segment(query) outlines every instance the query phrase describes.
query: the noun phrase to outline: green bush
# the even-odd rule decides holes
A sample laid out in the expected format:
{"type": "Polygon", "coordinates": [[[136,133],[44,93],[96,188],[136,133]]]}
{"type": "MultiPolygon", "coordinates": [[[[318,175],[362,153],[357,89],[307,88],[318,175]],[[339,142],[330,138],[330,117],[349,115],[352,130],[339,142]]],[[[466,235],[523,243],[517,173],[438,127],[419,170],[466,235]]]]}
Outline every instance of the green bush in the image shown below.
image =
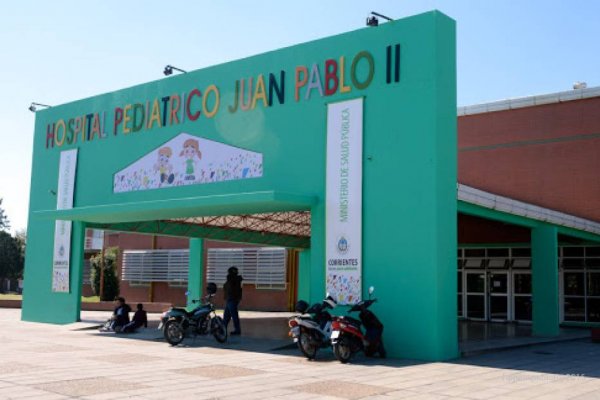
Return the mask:
{"type": "MultiPolygon", "coordinates": [[[[118,247],[106,248],[104,254],[104,282],[103,293],[100,299],[102,301],[112,301],[118,296],[120,291],[119,284],[119,280],[117,273],[116,263],[118,251],[118,247]]],[[[94,294],[100,297],[100,279],[101,275],[100,270],[102,266],[102,254],[100,253],[90,258],[91,269],[90,280],[94,294]]]]}

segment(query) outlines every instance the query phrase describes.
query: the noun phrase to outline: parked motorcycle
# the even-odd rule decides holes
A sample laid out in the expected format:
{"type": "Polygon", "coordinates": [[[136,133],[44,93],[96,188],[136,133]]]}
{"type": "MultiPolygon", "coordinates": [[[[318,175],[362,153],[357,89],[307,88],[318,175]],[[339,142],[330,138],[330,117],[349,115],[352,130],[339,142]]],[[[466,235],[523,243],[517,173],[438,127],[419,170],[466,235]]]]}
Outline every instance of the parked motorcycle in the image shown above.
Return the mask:
{"type": "Polygon", "coordinates": [[[301,314],[294,316],[289,319],[288,323],[290,330],[289,334],[297,344],[303,355],[309,359],[314,359],[319,348],[329,347],[331,343],[330,341],[332,318],[327,309],[333,309],[337,304],[331,296],[327,296],[321,303],[316,303],[309,308],[307,302],[300,300],[296,305],[296,312],[301,314]]]}
{"type": "Polygon", "coordinates": [[[383,329],[383,325],[371,310],[367,309],[378,300],[370,298],[375,288],[369,287],[369,300],[363,300],[353,306],[348,312],[359,312],[359,320],[348,316],[336,318],[332,323],[331,341],[335,357],[342,363],[347,363],[355,353],[362,350],[368,356],[374,356],[377,352],[381,358],[386,358],[386,353],[382,337],[383,329]],[[361,329],[361,325],[364,326],[364,334],[361,329]]]}
{"type": "Polygon", "coordinates": [[[212,300],[217,290],[217,285],[210,282],[207,286],[207,293],[202,302],[199,300],[192,300],[192,303],[200,303],[196,308],[189,312],[185,308],[173,307],[163,314],[159,328],[163,330],[163,334],[167,342],[174,346],[182,342],[189,329],[195,336],[200,335],[212,334],[218,342],[223,343],[227,341],[227,332],[226,327],[222,318],[216,315],[214,306],[212,300]]]}

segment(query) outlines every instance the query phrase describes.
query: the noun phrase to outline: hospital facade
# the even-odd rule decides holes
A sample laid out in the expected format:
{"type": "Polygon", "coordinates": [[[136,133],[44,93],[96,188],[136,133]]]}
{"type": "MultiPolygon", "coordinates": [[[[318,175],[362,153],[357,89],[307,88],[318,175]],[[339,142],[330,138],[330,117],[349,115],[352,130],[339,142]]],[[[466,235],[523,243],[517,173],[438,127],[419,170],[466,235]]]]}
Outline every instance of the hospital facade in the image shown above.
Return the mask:
{"type": "Polygon", "coordinates": [[[344,307],[366,298],[370,285],[376,288],[375,312],[385,323],[386,346],[391,356],[439,361],[458,357],[458,317],[488,321],[523,321],[531,324],[534,336],[556,336],[563,321],[593,324],[597,303],[594,262],[600,230],[594,205],[598,190],[592,154],[598,144],[597,91],[589,89],[460,108],[457,121],[455,23],[441,12],[435,11],[283,49],[56,106],[36,113],[22,319],[35,322],[68,323],[79,319],[84,281],[88,229],[107,232],[102,246],[118,246],[123,293],[130,298],[179,303],[200,297],[207,281],[222,282],[226,266],[236,263],[246,278],[244,305],[258,309],[288,309],[297,298],[318,302],[329,292],[344,307]]]}

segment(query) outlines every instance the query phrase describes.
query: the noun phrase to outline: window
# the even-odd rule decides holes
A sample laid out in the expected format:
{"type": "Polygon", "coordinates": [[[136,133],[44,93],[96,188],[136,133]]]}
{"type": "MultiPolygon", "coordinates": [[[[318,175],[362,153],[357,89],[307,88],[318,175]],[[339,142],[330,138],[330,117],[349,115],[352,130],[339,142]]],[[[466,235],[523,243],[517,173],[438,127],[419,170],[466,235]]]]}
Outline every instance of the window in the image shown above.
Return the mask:
{"type": "Polygon", "coordinates": [[[208,250],[207,265],[207,281],[214,282],[219,285],[223,285],[226,280],[228,267],[236,266],[243,277],[246,284],[255,284],[257,288],[266,289],[286,289],[286,263],[287,253],[285,248],[265,247],[259,248],[216,248],[208,250]]]}
{"type": "Polygon", "coordinates": [[[565,321],[596,322],[600,322],[600,260],[599,253],[600,249],[596,246],[587,247],[583,246],[577,247],[574,246],[570,247],[563,247],[562,252],[563,256],[561,265],[563,266],[562,273],[563,312],[565,321]]]}
{"type": "Polygon", "coordinates": [[[189,250],[185,249],[176,249],[174,250],[128,250],[123,252],[122,275],[122,280],[136,283],[138,284],[152,282],[172,282],[187,283],[188,278],[189,250]]]}

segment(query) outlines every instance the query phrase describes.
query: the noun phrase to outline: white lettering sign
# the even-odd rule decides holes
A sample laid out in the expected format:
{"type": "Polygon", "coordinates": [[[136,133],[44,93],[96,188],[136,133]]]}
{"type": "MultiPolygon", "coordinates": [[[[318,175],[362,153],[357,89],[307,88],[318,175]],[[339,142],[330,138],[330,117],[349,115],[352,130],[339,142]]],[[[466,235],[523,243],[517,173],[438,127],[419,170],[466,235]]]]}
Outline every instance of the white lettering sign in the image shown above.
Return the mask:
{"type": "Polygon", "coordinates": [[[326,183],[326,289],[340,304],[354,304],[361,300],[362,290],[362,153],[363,98],[328,104],[327,125],[327,160],[326,183]]]}
{"type": "MultiPolygon", "coordinates": [[[[67,221],[57,220],[55,226],[53,269],[52,288],[53,292],[70,292],[70,250],[72,221],[67,221]]],[[[57,210],[72,209],[74,191],[75,175],[77,160],[77,149],[60,152],[60,157],[58,187],[57,190],[57,210]]]]}

